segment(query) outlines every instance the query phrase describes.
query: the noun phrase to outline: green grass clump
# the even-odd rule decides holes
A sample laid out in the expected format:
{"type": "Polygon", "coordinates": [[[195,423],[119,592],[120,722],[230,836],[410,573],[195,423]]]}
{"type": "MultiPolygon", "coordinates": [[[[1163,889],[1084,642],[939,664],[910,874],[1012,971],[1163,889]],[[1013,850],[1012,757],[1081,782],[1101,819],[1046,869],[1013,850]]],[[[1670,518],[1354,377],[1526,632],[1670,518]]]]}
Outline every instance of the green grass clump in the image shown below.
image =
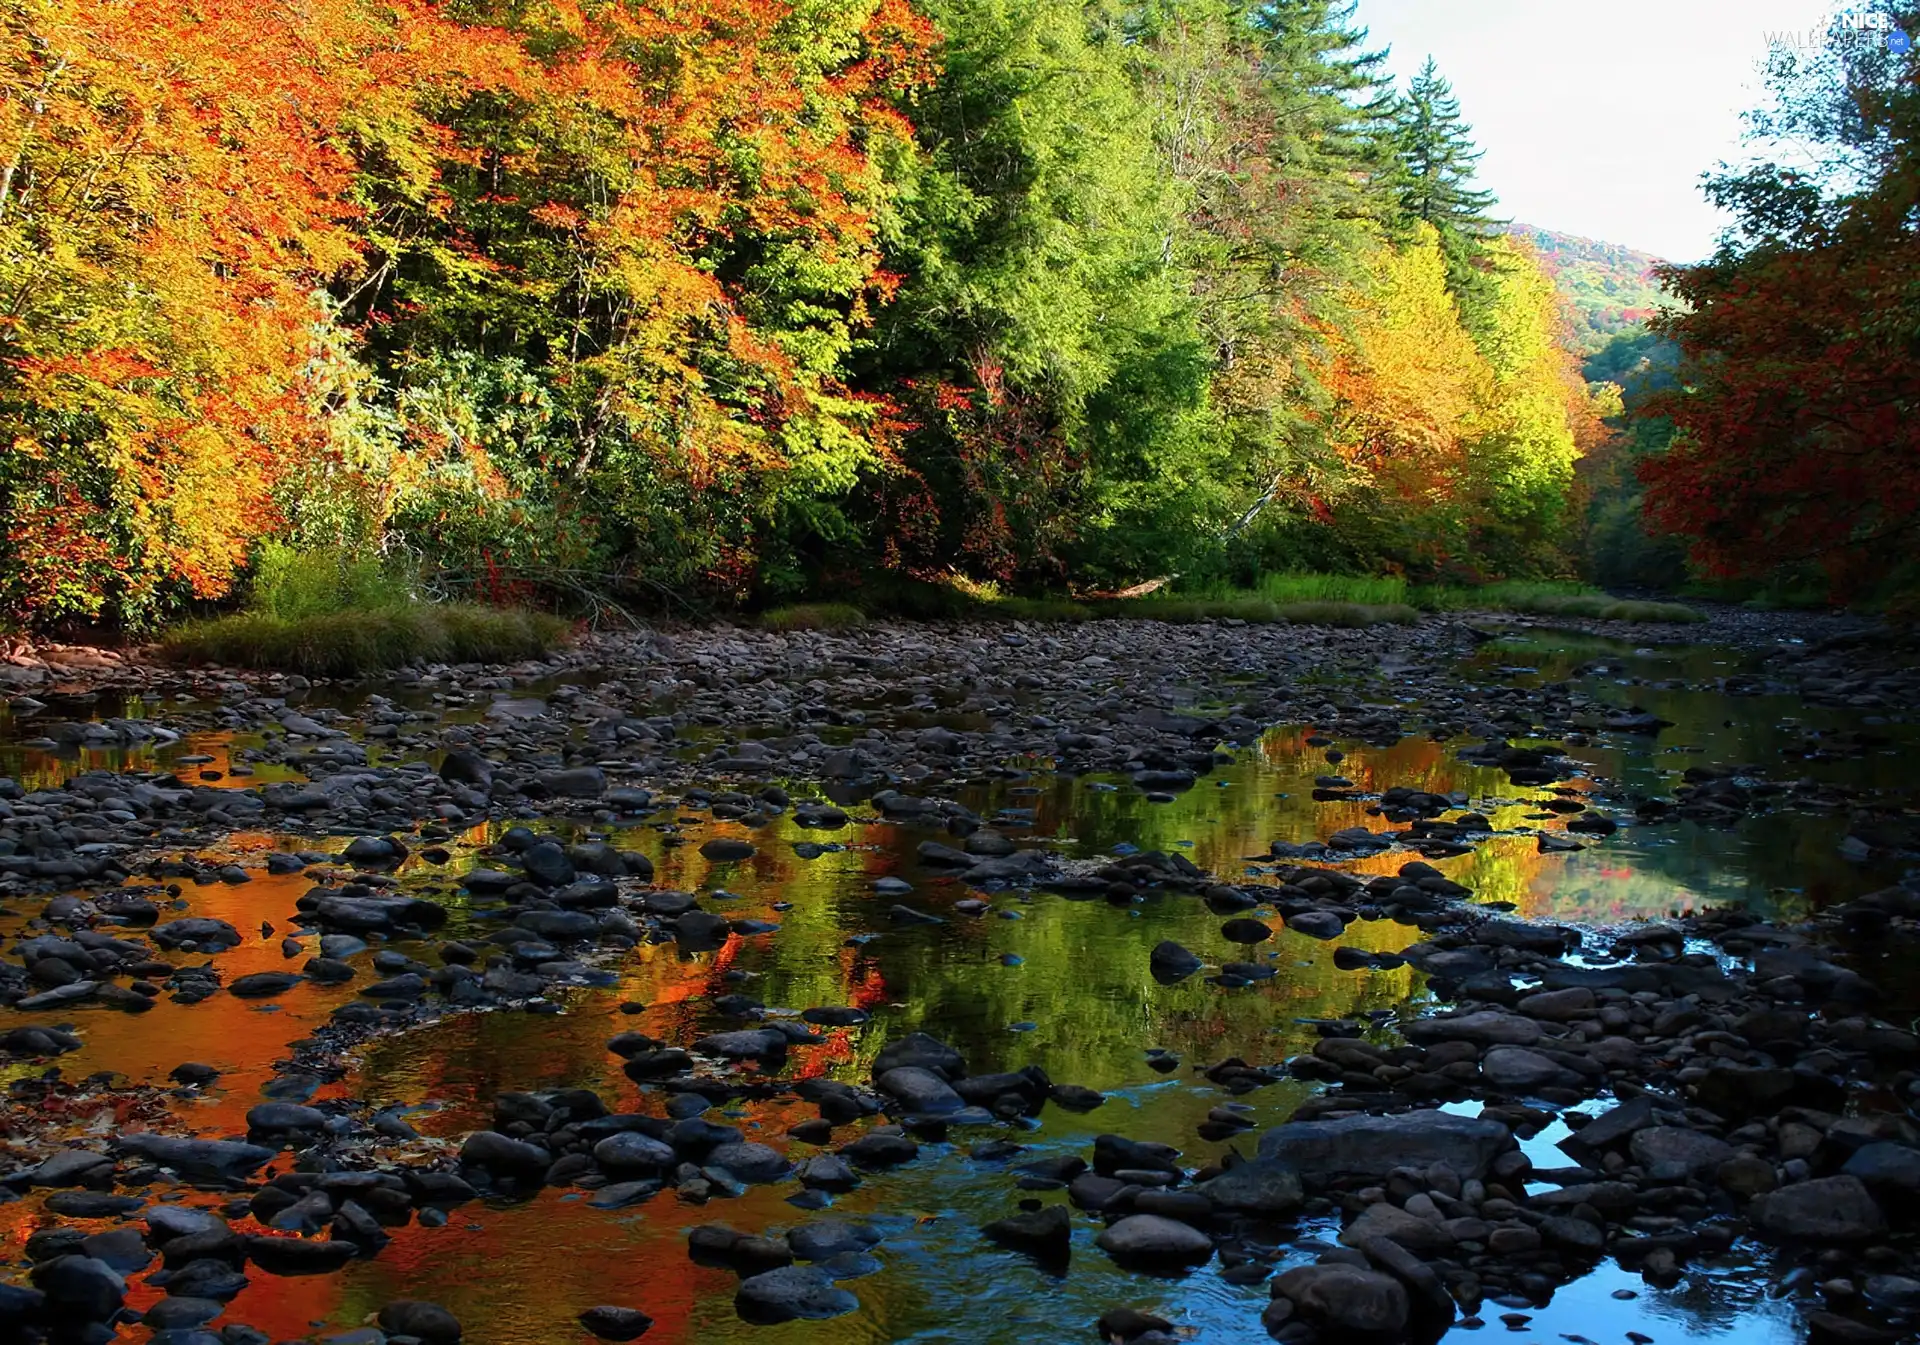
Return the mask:
{"type": "Polygon", "coordinates": [[[359,554],[337,546],[303,550],[281,541],[261,542],[254,555],[248,591],[247,611],[290,621],[348,611],[366,611],[400,608],[415,598],[410,577],[389,567],[377,554],[359,554]]]}
{"type": "Polygon", "coordinates": [[[418,662],[505,662],[542,655],[564,640],[571,626],[563,619],[545,614],[465,604],[412,603],[291,618],[255,611],[186,623],[165,634],[160,645],[163,655],[178,661],[275,670],[330,677],[362,676],[418,662]]]}
{"type": "Polygon", "coordinates": [[[849,603],[816,603],[795,605],[771,609],[761,615],[760,622],[767,629],[784,632],[857,628],[867,623],[866,613],[849,603]]]}

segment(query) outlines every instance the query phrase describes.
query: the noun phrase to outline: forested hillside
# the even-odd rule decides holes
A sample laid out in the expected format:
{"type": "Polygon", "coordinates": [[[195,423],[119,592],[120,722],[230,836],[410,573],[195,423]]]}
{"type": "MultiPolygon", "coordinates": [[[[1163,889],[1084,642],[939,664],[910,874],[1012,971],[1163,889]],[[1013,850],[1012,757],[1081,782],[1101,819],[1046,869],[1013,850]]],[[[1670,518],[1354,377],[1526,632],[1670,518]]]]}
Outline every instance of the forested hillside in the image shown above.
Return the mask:
{"type": "Polygon", "coordinates": [[[1663,303],[1672,304],[1672,296],[1664,294],[1653,271],[1660,259],[1623,246],[1517,223],[1506,226],[1506,232],[1529,247],[1572,307],[1576,318],[1574,343],[1583,355],[1595,353],[1615,335],[1637,331],[1663,303]]]}
{"type": "Polygon", "coordinates": [[[0,594],[15,621],[104,618],[137,625],[236,590],[265,539],[412,566],[446,591],[758,603],[893,576],[965,575],[1010,585],[1094,590],[1175,571],[1228,577],[1299,565],[1469,578],[1563,568],[1561,528],[1574,457],[1596,428],[1577,368],[1557,344],[1553,291],[1525,243],[1502,236],[1471,176],[1477,151],[1437,70],[1395,88],[1343,6],[1323,0],[1173,0],[1145,8],[1048,0],[888,0],[441,4],[431,0],[316,0],[298,13],[222,1],[16,0],[8,6],[0,180],[0,417],[5,417],[0,594]]]}

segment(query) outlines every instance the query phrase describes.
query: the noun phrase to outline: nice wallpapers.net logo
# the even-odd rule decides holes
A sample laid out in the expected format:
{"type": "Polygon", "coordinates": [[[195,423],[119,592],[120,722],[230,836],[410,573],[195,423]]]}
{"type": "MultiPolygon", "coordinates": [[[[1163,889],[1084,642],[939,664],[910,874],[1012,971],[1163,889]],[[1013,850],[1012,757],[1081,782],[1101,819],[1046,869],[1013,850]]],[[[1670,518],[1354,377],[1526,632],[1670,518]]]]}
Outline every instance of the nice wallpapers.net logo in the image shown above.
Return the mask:
{"type": "Polygon", "coordinates": [[[1808,49],[1841,45],[1850,46],[1869,43],[1883,46],[1894,55],[1905,55],[1913,49],[1913,36],[1895,25],[1888,15],[1849,9],[1839,12],[1827,26],[1801,30],[1780,30],[1766,32],[1765,37],[1769,50],[1790,49],[1808,49]]]}

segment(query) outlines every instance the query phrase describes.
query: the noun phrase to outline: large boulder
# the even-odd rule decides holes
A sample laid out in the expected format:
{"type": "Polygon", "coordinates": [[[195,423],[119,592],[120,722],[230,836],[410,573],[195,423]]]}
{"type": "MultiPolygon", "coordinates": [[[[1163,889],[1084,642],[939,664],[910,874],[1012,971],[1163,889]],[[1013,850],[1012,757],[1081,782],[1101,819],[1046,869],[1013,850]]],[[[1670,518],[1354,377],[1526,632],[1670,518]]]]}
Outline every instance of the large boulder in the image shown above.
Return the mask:
{"type": "Polygon", "coordinates": [[[1848,1174],[1797,1183],[1754,1198],[1749,1218],[1760,1232],[1782,1240],[1812,1243],[1862,1243],[1883,1234],[1886,1228],[1885,1216],[1862,1181],[1848,1174]]]}
{"type": "Polygon", "coordinates": [[[233,1180],[249,1174],[276,1156],[276,1150],[252,1144],[228,1141],[181,1138],[142,1132],[121,1135],[116,1142],[121,1148],[190,1179],[233,1180]]]}
{"type": "Polygon", "coordinates": [[[1397,1167],[1423,1168],[1443,1162],[1463,1179],[1481,1178],[1494,1158],[1513,1144],[1510,1130],[1498,1122],[1426,1109],[1398,1116],[1357,1116],[1331,1120],[1292,1122],[1270,1130],[1259,1140],[1258,1157],[1278,1161],[1300,1173],[1309,1184],[1345,1176],[1385,1178],[1397,1167]]]}
{"type": "Polygon", "coordinates": [[[1212,1242],[1206,1234],[1186,1223],[1153,1214],[1137,1214],[1121,1218],[1099,1235],[1097,1245],[1122,1264],[1192,1264],[1206,1261],[1212,1256],[1212,1242]]]}
{"type": "Polygon", "coordinates": [[[1288,1215],[1298,1210],[1304,1201],[1303,1185],[1299,1173],[1284,1163],[1265,1158],[1239,1164],[1196,1188],[1217,1206],[1228,1210],[1269,1215],[1288,1215]]]}
{"type": "Polygon", "coordinates": [[[1411,1304],[1404,1286],[1390,1275],[1345,1264],[1331,1263],[1296,1267],[1283,1273],[1274,1283],[1274,1297],[1288,1299],[1301,1319],[1317,1328],[1323,1339],[1360,1345],[1395,1345],[1404,1339],[1411,1314],[1411,1304]]]}

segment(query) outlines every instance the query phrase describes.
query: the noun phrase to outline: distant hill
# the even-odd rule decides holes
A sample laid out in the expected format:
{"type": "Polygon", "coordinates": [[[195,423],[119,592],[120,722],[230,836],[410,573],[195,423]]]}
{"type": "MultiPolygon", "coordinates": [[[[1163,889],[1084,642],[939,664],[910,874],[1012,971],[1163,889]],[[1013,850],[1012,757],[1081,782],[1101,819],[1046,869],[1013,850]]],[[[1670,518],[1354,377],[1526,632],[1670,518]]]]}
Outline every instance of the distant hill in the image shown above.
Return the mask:
{"type": "Polygon", "coordinates": [[[1619,245],[1516,223],[1506,226],[1506,233],[1530,243],[1574,312],[1577,349],[1584,355],[1600,349],[1612,335],[1639,327],[1666,298],[1651,275],[1651,268],[1660,258],[1619,245]]]}

